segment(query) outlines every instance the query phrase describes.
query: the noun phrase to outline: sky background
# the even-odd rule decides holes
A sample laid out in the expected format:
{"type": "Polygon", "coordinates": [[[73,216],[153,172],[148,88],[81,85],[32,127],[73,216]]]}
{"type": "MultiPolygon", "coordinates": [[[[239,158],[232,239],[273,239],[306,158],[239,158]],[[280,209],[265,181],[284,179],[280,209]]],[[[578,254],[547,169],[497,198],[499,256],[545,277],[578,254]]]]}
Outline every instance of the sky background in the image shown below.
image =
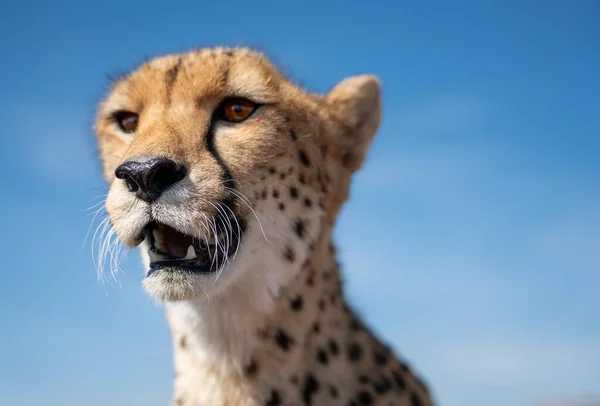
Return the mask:
{"type": "Polygon", "coordinates": [[[376,73],[383,81],[384,120],[362,171],[358,173],[336,231],[349,296],[368,323],[409,360],[430,384],[441,406],[536,406],[562,399],[599,399],[600,389],[600,1],[404,2],[397,1],[261,2],[63,2],[3,0],[0,17],[0,215],[4,263],[0,278],[0,405],[165,406],[170,399],[172,374],[170,340],[163,312],[141,289],[142,271],[137,252],[129,253],[117,282],[104,287],[97,281],[89,242],[82,244],[92,219],[87,210],[106,193],[91,129],[95,108],[107,88],[107,75],[117,75],[156,55],[212,45],[249,45],[263,50],[290,76],[310,91],[324,92],[349,74],[376,73]]]}

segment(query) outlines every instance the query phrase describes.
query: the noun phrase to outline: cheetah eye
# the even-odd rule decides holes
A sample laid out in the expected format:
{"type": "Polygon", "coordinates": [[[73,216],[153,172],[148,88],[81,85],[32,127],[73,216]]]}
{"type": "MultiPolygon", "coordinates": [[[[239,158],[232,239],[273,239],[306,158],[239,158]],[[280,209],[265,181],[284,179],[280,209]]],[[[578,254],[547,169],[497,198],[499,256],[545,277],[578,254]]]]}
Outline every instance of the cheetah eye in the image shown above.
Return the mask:
{"type": "Polygon", "coordinates": [[[243,121],[250,117],[257,108],[257,104],[249,100],[241,98],[234,98],[225,101],[221,107],[222,117],[229,122],[238,123],[243,121]]]}
{"type": "Polygon", "coordinates": [[[121,111],[114,114],[114,117],[121,130],[126,133],[134,133],[137,128],[139,115],[135,113],[125,111],[121,111]]]}

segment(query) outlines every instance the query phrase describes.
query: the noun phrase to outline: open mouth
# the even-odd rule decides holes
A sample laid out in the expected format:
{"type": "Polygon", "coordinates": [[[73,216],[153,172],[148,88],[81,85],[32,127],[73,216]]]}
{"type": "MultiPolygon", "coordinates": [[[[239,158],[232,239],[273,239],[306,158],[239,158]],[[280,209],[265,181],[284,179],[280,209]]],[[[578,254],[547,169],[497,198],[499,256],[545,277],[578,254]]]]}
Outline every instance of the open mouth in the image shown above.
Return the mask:
{"type": "Polygon", "coordinates": [[[173,271],[185,271],[195,273],[209,273],[216,272],[235,251],[239,242],[239,235],[235,233],[229,233],[225,236],[221,233],[217,233],[217,240],[212,242],[205,241],[182,233],[167,225],[155,222],[151,222],[145,227],[146,237],[149,245],[150,269],[147,274],[147,278],[158,270],[173,271]]]}

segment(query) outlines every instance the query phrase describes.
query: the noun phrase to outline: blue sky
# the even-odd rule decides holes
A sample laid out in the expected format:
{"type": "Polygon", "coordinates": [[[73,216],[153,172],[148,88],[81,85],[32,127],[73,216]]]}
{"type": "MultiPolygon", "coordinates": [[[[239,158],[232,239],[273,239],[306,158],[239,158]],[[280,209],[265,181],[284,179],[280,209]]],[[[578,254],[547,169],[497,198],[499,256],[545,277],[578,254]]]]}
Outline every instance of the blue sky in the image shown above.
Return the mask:
{"type": "Polygon", "coordinates": [[[89,242],[81,247],[92,217],[86,211],[106,190],[99,168],[91,126],[95,107],[106,89],[107,76],[129,70],[148,57],[210,45],[250,45],[265,51],[290,76],[311,91],[323,92],[348,75],[373,72],[383,79],[385,119],[363,170],[358,174],[336,230],[349,296],[371,325],[422,372],[444,406],[537,406],[558,399],[600,398],[600,113],[600,2],[580,1],[428,2],[188,2],[19,2],[3,2],[0,18],[0,147],[2,245],[7,248],[0,278],[0,405],[165,405],[170,398],[172,374],[169,337],[163,313],[140,288],[142,270],[136,252],[128,256],[118,282],[104,287],[97,282],[89,242]]]}

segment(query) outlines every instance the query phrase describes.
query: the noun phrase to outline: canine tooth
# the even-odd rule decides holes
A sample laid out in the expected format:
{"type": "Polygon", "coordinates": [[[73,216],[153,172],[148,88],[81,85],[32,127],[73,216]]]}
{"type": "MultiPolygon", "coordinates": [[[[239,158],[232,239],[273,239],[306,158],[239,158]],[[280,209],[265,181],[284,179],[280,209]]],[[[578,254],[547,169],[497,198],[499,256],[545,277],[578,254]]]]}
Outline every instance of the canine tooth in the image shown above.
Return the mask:
{"type": "Polygon", "coordinates": [[[161,260],[162,259],[159,255],[155,253],[152,250],[148,250],[148,252],[151,264],[153,262],[157,262],[161,260]]]}
{"type": "Polygon", "coordinates": [[[185,258],[183,259],[188,260],[189,260],[197,258],[193,245],[188,246],[188,250],[185,258]]]}

